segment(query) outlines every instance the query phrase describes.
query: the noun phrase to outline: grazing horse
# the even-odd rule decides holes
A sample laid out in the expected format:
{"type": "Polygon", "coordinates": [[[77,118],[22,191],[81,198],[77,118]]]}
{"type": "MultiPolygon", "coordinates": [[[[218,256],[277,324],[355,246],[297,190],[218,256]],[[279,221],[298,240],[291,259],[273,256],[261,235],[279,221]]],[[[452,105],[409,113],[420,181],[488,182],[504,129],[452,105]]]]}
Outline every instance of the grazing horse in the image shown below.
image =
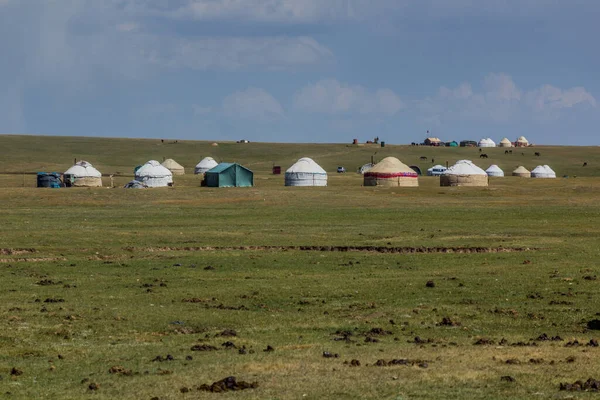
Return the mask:
{"type": "Polygon", "coordinates": [[[483,158],[487,159],[488,157],[488,155],[484,153],[483,154],[479,154],[481,155],[478,157],[483,158]]]}
{"type": "Polygon", "coordinates": [[[586,167],[588,165],[587,162],[584,162],[583,165],[583,167],[586,167]]]}
{"type": "Polygon", "coordinates": [[[506,155],[509,154],[509,151],[507,150],[506,149],[504,154],[506,155]]]}
{"type": "Polygon", "coordinates": [[[431,162],[432,164],[436,162],[435,161],[432,157],[431,162]]]}
{"type": "Polygon", "coordinates": [[[536,152],[534,153],[536,157],[540,157],[541,155],[541,153],[540,152],[536,152]]]}
{"type": "Polygon", "coordinates": [[[513,151],[511,150],[509,150],[509,154],[512,154],[513,151]]]}
{"type": "Polygon", "coordinates": [[[426,161],[429,159],[427,157],[423,156],[422,157],[421,155],[420,160],[426,161]]]}

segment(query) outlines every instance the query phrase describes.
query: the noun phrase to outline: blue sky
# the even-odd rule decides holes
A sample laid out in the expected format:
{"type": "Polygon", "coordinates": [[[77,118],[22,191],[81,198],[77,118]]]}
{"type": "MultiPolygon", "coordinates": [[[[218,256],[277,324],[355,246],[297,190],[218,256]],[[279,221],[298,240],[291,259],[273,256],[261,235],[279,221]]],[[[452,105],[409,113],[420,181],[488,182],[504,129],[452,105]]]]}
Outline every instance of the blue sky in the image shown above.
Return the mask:
{"type": "Polygon", "coordinates": [[[128,137],[295,142],[350,142],[354,137],[362,141],[378,136],[390,143],[421,141],[428,130],[445,140],[515,137],[523,135],[536,144],[598,145],[600,141],[600,53],[595,42],[600,35],[600,2],[587,0],[61,0],[0,0],[0,133],[128,137]]]}

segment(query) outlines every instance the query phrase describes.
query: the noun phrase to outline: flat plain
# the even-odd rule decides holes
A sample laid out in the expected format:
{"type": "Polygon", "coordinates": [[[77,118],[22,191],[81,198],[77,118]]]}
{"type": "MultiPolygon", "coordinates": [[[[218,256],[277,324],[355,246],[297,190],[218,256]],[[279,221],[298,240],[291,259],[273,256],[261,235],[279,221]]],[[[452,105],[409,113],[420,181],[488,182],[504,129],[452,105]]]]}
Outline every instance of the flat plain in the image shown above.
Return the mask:
{"type": "Polygon", "coordinates": [[[481,161],[478,149],[251,143],[247,144],[151,140],[0,136],[0,394],[8,398],[257,399],[306,399],[592,398],[598,394],[560,390],[560,384],[600,377],[598,333],[587,324],[599,318],[600,150],[595,147],[533,147],[504,154],[505,149],[484,149],[489,158],[481,161]],[[34,171],[65,171],[75,158],[89,161],[119,186],[132,179],[133,167],[150,159],[174,158],[190,171],[205,156],[242,163],[255,171],[255,187],[220,189],[199,187],[199,178],[190,174],[176,178],[173,188],[139,190],[116,188],[36,189],[34,171]],[[521,164],[529,169],[548,163],[557,173],[558,179],[492,178],[488,188],[439,188],[439,178],[421,176],[419,188],[362,188],[362,176],[354,172],[361,164],[392,154],[407,164],[426,167],[467,158],[484,168],[495,163],[508,173],[521,164]],[[284,170],[302,155],[313,158],[329,172],[328,188],[284,188],[283,177],[269,173],[273,164],[284,170]],[[229,376],[258,385],[242,391],[211,393],[197,388],[229,376]],[[338,164],[349,169],[347,174],[335,174],[338,164]]]}

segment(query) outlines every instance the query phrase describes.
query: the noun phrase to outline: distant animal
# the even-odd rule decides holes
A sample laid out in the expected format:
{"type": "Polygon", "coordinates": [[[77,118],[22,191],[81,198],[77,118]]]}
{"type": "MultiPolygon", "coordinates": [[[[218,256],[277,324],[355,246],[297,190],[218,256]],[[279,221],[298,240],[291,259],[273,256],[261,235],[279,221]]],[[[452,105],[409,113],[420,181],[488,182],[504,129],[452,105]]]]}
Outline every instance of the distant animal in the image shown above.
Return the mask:
{"type": "Polygon", "coordinates": [[[435,161],[432,157],[431,162],[432,164],[436,162],[435,161]]]}
{"type": "Polygon", "coordinates": [[[164,143],[164,139],[161,139],[161,143],[164,143]]]}
{"type": "Polygon", "coordinates": [[[522,154],[521,152],[522,156],[525,156],[525,153],[522,152],[522,154]]]}
{"type": "Polygon", "coordinates": [[[511,150],[509,150],[509,154],[512,154],[514,152],[511,150]]]}
{"type": "Polygon", "coordinates": [[[422,157],[421,155],[420,160],[426,161],[429,159],[427,157],[423,156],[422,157]]]}
{"type": "Polygon", "coordinates": [[[541,153],[540,152],[536,152],[533,154],[537,157],[540,157],[541,155],[541,153]]]}
{"type": "Polygon", "coordinates": [[[483,154],[479,154],[481,155],[478,157],[483,158],[487,159],[488,157],[488,155],[484,153],[483,154]]]}
{"type": "Polygon", "coordinates": [[[411,142],[411,146],[415,146],[416,145],[415,142],[411,142]]]}
{"type": "Polygon", "coordinates": [[[507,150],[506,149],[504,154],[506,154],[504,155],[509,154],[509,151],[507,150]]]}
{"type": "Polygon", "coordinates": [[[482,149],[480,147],[479,150],[480,154],[482,151],[482,149]]]}
{"type": "Polygon", "coordinates": [[[587,162],[584,162],[583,165],[583,167],[586,167],[588,165],[587,162]]]}

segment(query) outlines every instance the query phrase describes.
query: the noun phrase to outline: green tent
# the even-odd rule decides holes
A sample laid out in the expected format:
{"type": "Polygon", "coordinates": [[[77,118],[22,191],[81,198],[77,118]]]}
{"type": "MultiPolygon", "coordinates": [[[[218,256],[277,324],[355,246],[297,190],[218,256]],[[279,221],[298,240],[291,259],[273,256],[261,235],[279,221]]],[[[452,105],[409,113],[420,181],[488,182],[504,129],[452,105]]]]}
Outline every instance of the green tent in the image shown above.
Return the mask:
{"type": "Polygon", "coordinates": [[[455,141],[450,141],[452,142],[447,142],[446,145],[448,147],[458,147],[458,143],[455,141]]]}
{"type": "Polygon", "coordinates": [[[253,172],[250,170],[236,163],[221,163],[205,173],[205,182],[207,187],[253,187],[253,172]]]}

